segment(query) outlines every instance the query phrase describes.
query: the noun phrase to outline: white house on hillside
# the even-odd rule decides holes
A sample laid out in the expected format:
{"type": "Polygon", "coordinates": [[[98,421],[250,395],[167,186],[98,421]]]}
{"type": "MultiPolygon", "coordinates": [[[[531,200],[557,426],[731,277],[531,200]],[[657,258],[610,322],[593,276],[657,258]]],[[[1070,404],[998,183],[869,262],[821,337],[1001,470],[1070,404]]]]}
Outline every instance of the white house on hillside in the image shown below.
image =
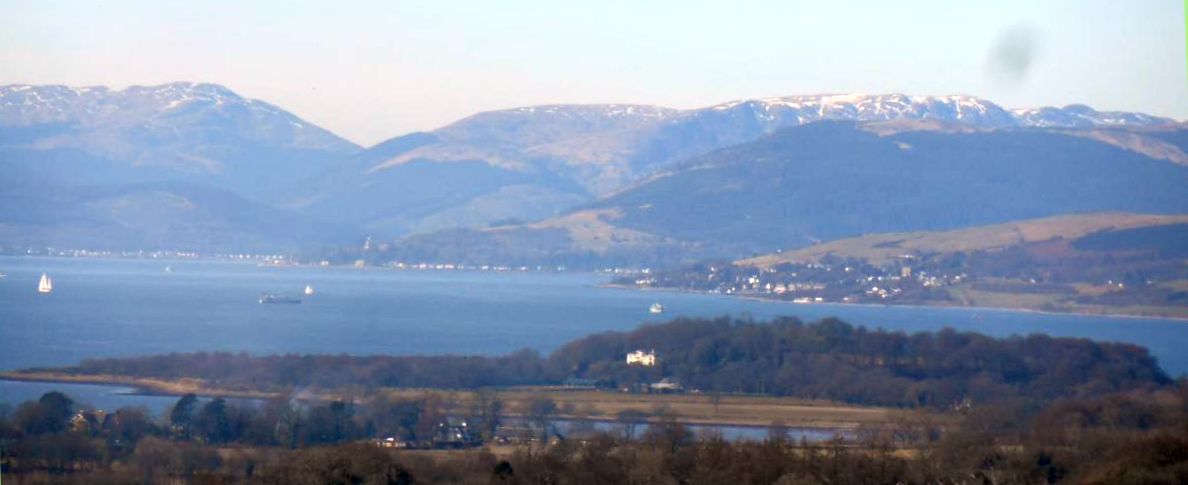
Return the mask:
{"type": "Polygon", "coordinates": [[[629,365],[633,365],[652,366],[656,365],[656,358],[654,350],[645,353],[643,350],[637,350],[626,355],[626,363],[629,365]]]}

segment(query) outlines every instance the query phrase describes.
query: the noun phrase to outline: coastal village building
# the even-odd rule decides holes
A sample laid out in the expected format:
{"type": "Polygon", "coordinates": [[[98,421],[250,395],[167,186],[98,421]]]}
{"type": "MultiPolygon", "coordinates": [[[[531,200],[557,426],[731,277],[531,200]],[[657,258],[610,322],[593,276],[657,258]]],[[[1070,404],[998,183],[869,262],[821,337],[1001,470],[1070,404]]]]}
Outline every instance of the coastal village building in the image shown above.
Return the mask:
{"type": "Polygon", "coordinates": [[[656,365],[656,358],[654,350],[645,353],[643,350],[637,350],[626,355],[626,364],[631,365],[652,366],[656,365]]]}
{"type": "Polygon", "coordinates": [[[651,392],[668,393],[672,393],[681,392],[683,389],[679,383],[669,378],[664,378],[660,381],[655,383],[649,384],[649,388],[651,392]]]}
{"type": "Polygon", "coordinates": [[[72,431],[82,433],[95,433],[102,429],[107,428],[115,424],[114,415],[109,415],[101,410],[92,411],[80,410],[73,416],[69,422],[69,426],[72,431]]]}

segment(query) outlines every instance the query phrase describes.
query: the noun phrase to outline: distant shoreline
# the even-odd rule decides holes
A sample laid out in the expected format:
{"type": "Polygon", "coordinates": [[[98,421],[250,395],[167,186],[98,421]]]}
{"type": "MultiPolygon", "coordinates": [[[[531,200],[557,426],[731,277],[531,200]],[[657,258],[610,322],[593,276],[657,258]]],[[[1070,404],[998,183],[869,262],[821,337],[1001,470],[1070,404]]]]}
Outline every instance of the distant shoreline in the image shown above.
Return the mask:
{"type": "Polygon", "coordinates": [[[1029,313],[1052,315],[1073,316],[1094,316],[1136,319],[1152,319],[1175,320],[1181,322],[1188,323],[1188,316],[1164,315],[1145,315],[1130,313],[1121,313],[1106,311],[1097,312],[1091,311],[1055,311],[1021,307],[968,306],[956,304],[898,303],[857,303],[834,301],[815,303],[795,303],[788,300],[758,295],[742,295],[718,293],[712,293],[707,291],[678,288],[658,287],[641,287],[611,283],[603,283],[596,286],[603,288],[645,292],[691,294],[710,296],[718,296],[743,300],[801,306],[839,305],[878,308],[892,307],[915,308],[948,309],[963,309],[981,311],[1029,313]]]}
{"type": "Polygon", "coordinates": [[[205,385],[201,380],[185,378],[176,380],[169,380],[124,376],[96,374],[92,375],[49,371],[2,371],[0,375],[0,380],[28,382],[82,384],[130,387],[136,390],[137,395],[180,396],[191,393],[206,397],[222,397],[244,399],[271,399],[279,396],[279,394],[259,391],[213,388],[205,385]]]}

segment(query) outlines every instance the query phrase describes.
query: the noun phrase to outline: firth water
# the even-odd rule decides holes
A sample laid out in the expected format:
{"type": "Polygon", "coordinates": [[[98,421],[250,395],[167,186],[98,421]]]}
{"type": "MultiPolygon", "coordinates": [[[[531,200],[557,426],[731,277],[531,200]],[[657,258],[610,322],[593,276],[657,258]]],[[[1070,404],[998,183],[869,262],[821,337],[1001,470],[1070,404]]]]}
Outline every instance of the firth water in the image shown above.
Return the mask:
{"type": "Polygon", "coordinates": [[[70,258],[2,257],[0,270],[9,276],[0,279],[0,370],[75,364],[87,358],[204,351],[248,352],[252,354],[315,353],[364,355],[387,354],[501,354],[528,347],[546,354],[569,340],[608,330],[629,330],[643,323],[664,321],[679,316],[751,315],[757,319],[789,314],[809,321],[833,315],[855,325],[913,332],[950,327],[998,336],[1036,333],[1135,343],[1149,348],[1173,377],[1188,371],[1188,322],[1170,319],[1089,316],[979,309],[836,305],[832,304],[800,305],[688,293],[645,292],[599,287],[608,276],[588,273],[491,272],[289,267],[260,267],[253,264],[204,261],[113,260],[70,258]],[[307,284],[317,291],[298,305],[270,305],[257,302],[263,292],[299,296],[307,284]],[[36,283],[43,272],[53,276],[54,292],[39,295],[36,283]],[[662,315],[649,314],[648,307],[659,300],[666,308],[662,315]]]}

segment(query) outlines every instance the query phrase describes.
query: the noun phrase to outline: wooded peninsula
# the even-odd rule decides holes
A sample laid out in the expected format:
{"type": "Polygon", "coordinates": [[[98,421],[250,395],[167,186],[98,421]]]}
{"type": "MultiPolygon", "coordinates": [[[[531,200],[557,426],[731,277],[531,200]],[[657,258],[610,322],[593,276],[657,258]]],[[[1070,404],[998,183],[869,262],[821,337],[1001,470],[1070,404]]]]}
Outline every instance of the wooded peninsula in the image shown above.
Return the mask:
{"type": "Polygon", "coordinates": [[[59,375],[81,381],[118,376],[255,396],[255,400],[203,399],[188,393],[160,418],[142,408],[126,407],[106,413],[88,409],[57,391],[0,412],[0,447],[5,476],[16,483],[154,483],[164,481],[215,483],[1046,483],[1180,483],[1188,475],[1188,381],[1171,379],[1143,347],[1037,335],[998,338],[950,330],[909,334],[856,327],[831,318],[809,324],[790,317],[764,321],[726,317],[714,319],[681,318],[624,332],[605,332],[573,341],[545,357],[527,349],[502,356],[343,356],[200,353],[90,360],[69,368],[27,370],[11,376],[59,375]],[[764,439],[728,439],[711,428],[696,432],[690,425],[733,414],[768,420],[764,439]],[[815,424],[782,419],[816,412],[819,425],[848,429],[827,440],[790,439],[789,427],[815,424]],[[655,356],[653,365],[626,362],[627,353],[655,356]]]}

